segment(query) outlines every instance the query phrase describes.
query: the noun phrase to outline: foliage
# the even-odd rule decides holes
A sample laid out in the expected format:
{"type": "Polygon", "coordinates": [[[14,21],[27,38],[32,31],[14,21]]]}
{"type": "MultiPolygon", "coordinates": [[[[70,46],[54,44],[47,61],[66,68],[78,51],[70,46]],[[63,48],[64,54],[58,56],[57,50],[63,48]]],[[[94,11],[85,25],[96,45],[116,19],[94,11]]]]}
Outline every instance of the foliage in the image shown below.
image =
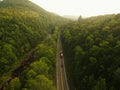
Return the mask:
{"type": "Polygon", "coordinates": [[[45,90],[49,90],[47,89],[53,90],[55,89],[53,81],[54,81],[55,66],[56,42],[58,30],[58,28],[66,22],[67,22],[67,19],[65,19],[52,13],[46,11],[40,7],[34,4],[28,0],[2,0],[4,1],[0,1],[0,84],[1,84],[11,75],[13,70],[20,64],[22,59],[26,53],[30,52],[31,50],[36,49],[35,54],[33,60],[34,62],[28,67],[26,69],[23,73],[21,71],[21,76],[12,80],[10,84],[7,88],[9,89],[7,90],[21,90],[21,89],[26,90],[30,90],[33,88],[28,86],[33,82],[35,82],[34,87],[36,86],[37,90],[41,90],[39,89],[45,90]],[[45,84],[47,82],[48,86],[45,84]],[[23,84],[26,82],[26,85],[23,84]],[[37,79],[39,80],[41,81],[37,81],[37,79]],[[25,78],[28,77],[30,78],[25,78]],[[37,86],[40,85],[39,87],[37,86]]]}
{"type": "Polygon", "coordinates": [[[20,90],[21,84],[20,80],[18,79],[20,78],[15,78],[15,80],[14,78],[7,89],[8,90],[20,90]]]}
{"type": "Polygon", "coordinates": [[[79,19],[78,21],[74,22],[72,22],[68,24],[62,28],[62,40],[64,53],[66,65],[68,70],[68,77],[70,80],[69,82],[72,89],[75,88],[78,90],[119,90],[118,82],[119,84],[120,82],[119,74],[120,58],[119,53],[120,49],[119,45],[120,37],[120,14],[115,14],[117,15],[109,15],[93,17],[84,19],[80,18],[79,19]]]}

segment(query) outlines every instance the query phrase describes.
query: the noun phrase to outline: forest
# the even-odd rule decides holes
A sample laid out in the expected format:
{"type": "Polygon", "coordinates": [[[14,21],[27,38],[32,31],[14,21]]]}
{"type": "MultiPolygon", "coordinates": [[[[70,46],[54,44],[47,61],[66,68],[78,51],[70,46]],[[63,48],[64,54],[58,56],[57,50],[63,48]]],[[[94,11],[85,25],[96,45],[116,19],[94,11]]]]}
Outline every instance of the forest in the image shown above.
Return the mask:
{"type": "Polygon", "coordinates": [[[120,14],[113,14],[109,15],[98,16],[94,17],[86,18],[85,19],[80,16],[78,20],[79,21],[71,22],[63,27],[62,28],[62,35],[61,33],[63,47],[65,59],[68,75],[69,85],[71,89],[71,90],[75,90],[73,89],[76,88],[76,90],[119,90],[120,78],[120,58],[119,54],[120,50],[120,14]]]}
{"type": "Polygon", "coordinates": [[[33,3],[28,0],[4,0],[0,2],[0,88],[4,86],[3,90],[56,90],[56,82],[55,78],[56,68],[56,63],[57,39],[59,31],[60,31],[64,57],[67,74],[69,85],[70,90],[119,90],[120,78],[120,54],[119,56],[120,48],[120,14],[113,14],[97,16],[86,18],[79,17],[78,20],[73,20],[73,21],[55,14],[47,11],[33,3]],[[4,85],[5,81],[7,84],[4,85]]]}
{"type": "Polygon", "coordinates": [[[33,3],[28,0],[2,0],[4,1],[0,1],[0,87],[5,84],[3,83],[8,79],[9,85],[8,85],[3,89],[6,90],[55,90],[55,79],[56,49],[56,43],[57,35],[59,28],[62,24],[65,24],[62,22],[66,22],[69,21],[65,19],[52,13],[46,11],[42,8],[33,3]],[[26,59],[24,58],[28,58],[31,57],[30,60],[25,61],[26,59]],[[12,81],[10,83],[9,79],[10,80],[12,81]],[[33,52],[34,50],[34,54],[33,56],[33,52]],[[9,78],[12,78],[12,80],[10,79],[9,78]]]}

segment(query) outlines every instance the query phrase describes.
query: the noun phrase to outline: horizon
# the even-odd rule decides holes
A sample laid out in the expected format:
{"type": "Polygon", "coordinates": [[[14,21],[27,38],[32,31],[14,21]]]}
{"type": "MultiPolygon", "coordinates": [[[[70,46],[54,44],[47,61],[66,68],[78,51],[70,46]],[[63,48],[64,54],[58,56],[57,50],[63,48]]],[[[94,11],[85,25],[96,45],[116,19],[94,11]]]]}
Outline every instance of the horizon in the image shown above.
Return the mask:
{"type": "Polygon", "coordinates": [[[43,8],[44,9],[50,12],[56,13],[57,14],[61,16],[68,15],[73,16],[77,16],[88,17],[101,15],[110,14],[115,14],[120,13],[120,5],[119,1],[111,0],[90,0],[92,1],[88,0],[70,0],[72,1],[64,0],[51,0],[53,1],[47,0],[29,0],[43,8]]]}

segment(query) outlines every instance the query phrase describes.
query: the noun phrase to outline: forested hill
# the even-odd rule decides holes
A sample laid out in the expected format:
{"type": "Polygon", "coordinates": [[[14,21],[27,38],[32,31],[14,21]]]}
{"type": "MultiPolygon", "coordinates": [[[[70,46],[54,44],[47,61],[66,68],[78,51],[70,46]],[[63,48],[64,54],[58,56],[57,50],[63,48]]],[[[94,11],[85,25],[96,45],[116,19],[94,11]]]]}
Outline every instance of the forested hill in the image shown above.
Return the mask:
{"type": "Polygon", "coordinates": [[[76,90],[120,90],[120,85],[119,87],[120,81],[120,14],[112,14],[110,15],[106,15],[93,17],[84,19],[81,17],[79,18],[77,22],[72,23],[72,22],[67,25],[63,27],[62,34],[62,40],[64,55],[68,71],[68,77],[70,89],[73,90],[76,88],[76,90]]]}
{"type": "Polygon", "coordinates": [[[60,28],[65,64],[66,64],[68,80],[69,84],[71,90],[120,90],[119,86],[120,82],[120,14],[99,16],[84,19],[80,16],[77,21],[71,21],[67,19],[61,17],[53,13],[48,12],[42,8],[33,3],[28,0],[0,0],[0,90],[56,90],[55,85],[55,75],[56,53],[56,46],[57,36],[60,28]]]}
{"type": "Polygon", "coordinates": [[[32,58],[33,63],[30,64],[29,67],[22,72],[20,76],[11,81],[10,85],[5,89],[10,90],[28,90],[46,90],[51,89],[49,90],[54,90],[53,79],[54,81],[55,70],[55,66],[56,46],[56,39],[57,35],[58,27],[68,20],[61,17],[46,11],[40,7],[31,2],[27,0],[2,0],[4,1],[0,1],[0,84],[1,86],[3,82],[7,80],[10,75],[11,77],[11,75],[15,68],[19,66],[24,56],[31,51],[36,48],[37,48],[36,54],[32,58]]]}

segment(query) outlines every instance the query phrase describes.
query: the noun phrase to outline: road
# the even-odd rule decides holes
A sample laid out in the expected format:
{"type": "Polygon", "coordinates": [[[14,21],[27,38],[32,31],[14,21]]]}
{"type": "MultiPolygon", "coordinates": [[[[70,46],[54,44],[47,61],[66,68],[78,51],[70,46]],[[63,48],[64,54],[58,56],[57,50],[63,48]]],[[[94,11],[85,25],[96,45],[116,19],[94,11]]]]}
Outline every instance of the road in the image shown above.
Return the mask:
{"type": "Polygon", "coordinates": [[[60,55],[60,51],[62,51],[62,47],[60,37],[60,33],[58,34],[57,47],[57,54],[56,58],[57,56],[56,69],[56,80],[57,86],[57,90],[69,90],[68,82],[67,81],[66,71],[64,61],[64,57],[62,58],[61,59],[59,53],[60,55]]]}

